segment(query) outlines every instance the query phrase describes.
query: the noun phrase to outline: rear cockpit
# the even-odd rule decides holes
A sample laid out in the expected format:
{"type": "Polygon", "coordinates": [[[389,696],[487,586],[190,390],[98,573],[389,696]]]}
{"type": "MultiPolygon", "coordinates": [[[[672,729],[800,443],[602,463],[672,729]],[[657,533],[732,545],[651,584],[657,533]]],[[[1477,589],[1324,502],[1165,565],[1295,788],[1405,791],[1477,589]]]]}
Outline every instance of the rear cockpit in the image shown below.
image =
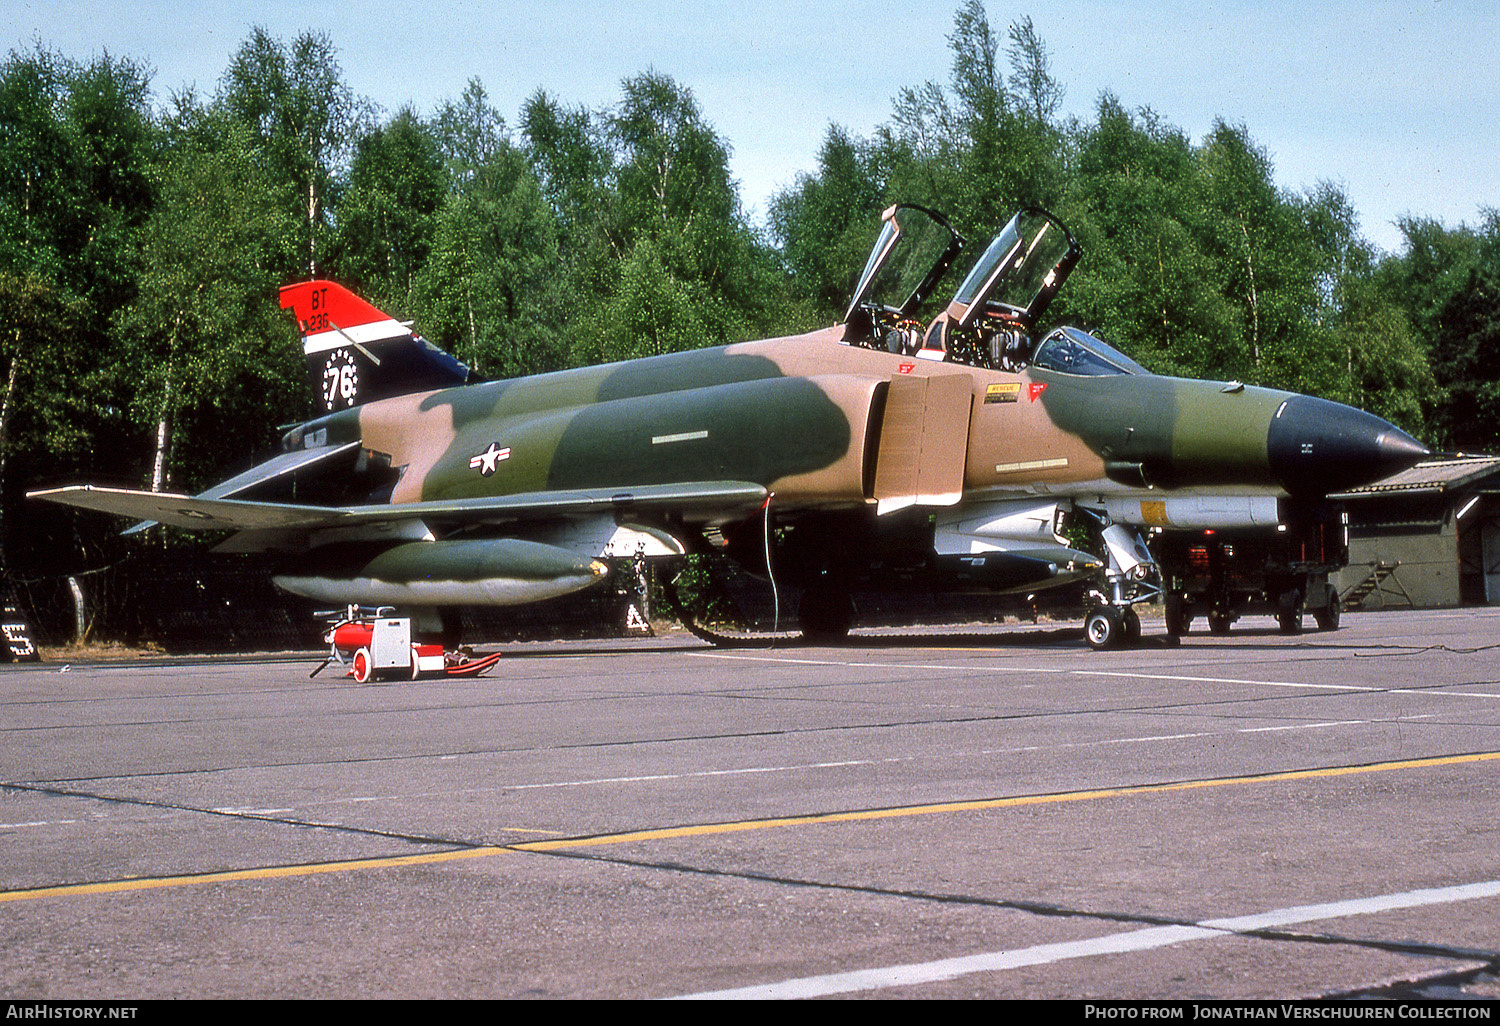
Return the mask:
{"type": "MultiPolygon", "coordinates": [[[[942,216],[920,207],[897,204],[884,213],[881,233],[856,287],[845,321],[845,343],[926,359],[1015,372],[1034,362],[1038,323],[1081,255],[1081,247],[1062,223],[1038,207],[1022,210],[998,233],[968,273],[944,312],[926,328],[916,318],[921,303],[930,295],[964,243],[942,216]]],[[[1065,335],[1053,357],[1062,366],[1073,354],[1079,367],[1113,366],[1116,373],[1134,373],[1140,368],[1095,338],[1092,347],[1065,335]],[[1082,348],[1076,355],[1068,349],[1069,344],[1082,348]]],[[[1101,371],[1069,370],[1075,374],[1101,371]]]]}
{"type": "Polygon", "coordinates": [[[844,341],[850,345],[914,356],[923,343],[923,325],[915,318],[922,303],[929,297],[965,243],[942,215],[919,206],[900,204],[888,208],[882,215],[882,230],[857,283],[845,319],[844,341]]]}

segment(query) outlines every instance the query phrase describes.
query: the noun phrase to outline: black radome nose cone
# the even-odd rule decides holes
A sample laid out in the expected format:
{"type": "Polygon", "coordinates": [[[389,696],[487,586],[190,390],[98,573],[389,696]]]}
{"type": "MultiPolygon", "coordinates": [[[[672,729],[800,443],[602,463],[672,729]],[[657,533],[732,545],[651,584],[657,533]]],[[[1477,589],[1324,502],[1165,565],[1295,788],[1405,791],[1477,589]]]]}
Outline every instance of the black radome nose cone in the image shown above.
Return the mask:
{"type": "Polygon", "coordinates": [[[1268,433],[1268,458],[1275,478],[1293,494],[1329,494],[1377,481],[1412,466],[1431,453],[1426,446],[1388,422],[1369,413],[1337,403],[1306,396],[1296,396],[1287,400],[1277,411],[1268,433]]]}

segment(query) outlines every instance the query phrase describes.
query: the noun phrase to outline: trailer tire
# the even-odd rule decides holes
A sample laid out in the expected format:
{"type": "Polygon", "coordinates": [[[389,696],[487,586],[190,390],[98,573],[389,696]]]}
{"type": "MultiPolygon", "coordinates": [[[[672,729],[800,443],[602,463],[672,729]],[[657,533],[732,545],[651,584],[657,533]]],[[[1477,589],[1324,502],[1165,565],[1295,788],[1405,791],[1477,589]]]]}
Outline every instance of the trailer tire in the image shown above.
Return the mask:
{"type": "Polygon", "coordinates": [[[1294,588],[1282,593],[1278,600],[1277,619],[1281,633],[1287,635],[1296,635],[1302,632],[1303,604],[1301,592],[1294,588]]]}
{"type": "Polygon", "coordinates": [[[1169,592],[1165,598],[1164,607],[1164,614],[1166,633],[1171,637],[1179,637],[1189,632],[1192,616],[1187,611],[1185,599],[1180,592],[1169,592]]]}
{"type": "Polygon", "coordinates": [[[1330,595],[1328,603],[1325,607],[1314,610],[1314,619],[1320,631],[1335,631],[1340,627],[1341,613],[1341,604],[1336,593],[1330,589],[1330,595]]]}

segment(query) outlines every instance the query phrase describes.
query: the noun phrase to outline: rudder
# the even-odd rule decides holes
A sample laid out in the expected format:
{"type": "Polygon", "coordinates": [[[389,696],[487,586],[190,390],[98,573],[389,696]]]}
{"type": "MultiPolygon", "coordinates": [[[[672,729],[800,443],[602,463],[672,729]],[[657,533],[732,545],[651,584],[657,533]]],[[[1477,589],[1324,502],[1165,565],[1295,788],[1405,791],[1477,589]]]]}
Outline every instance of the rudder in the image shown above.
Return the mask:
{"type": "Polygon", "coordinates": [[[315,280],[284,286],[280,293],[280,307],[292,310],[298,321],[310,380],[320,413],[330,413],[380,399],[465,384],[472,380],[468,367],[410,330],[410,325],[399,322],[333,281],[315,280]]]}

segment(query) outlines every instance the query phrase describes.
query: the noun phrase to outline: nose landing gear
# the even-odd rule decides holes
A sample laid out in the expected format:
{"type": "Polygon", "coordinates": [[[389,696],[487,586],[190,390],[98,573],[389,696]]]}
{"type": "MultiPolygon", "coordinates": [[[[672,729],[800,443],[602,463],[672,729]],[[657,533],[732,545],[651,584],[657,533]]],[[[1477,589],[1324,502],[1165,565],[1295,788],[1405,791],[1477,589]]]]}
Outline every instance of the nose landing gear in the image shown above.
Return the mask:
{"type": "Polygon", "coordinates": [[[1134,605],[1155,599],[1161,594],[1159,570],[1140,530],[1112,523],[1102,513],[1092,513],[1102,526],[1100,534],[1105,546],[1107,560],[1104,589],[1090,592],[1094,603],[1085,617],[1085,638],[1095,651],[1135,645],[1141,639],[1141,622],[1134,605]]]}

